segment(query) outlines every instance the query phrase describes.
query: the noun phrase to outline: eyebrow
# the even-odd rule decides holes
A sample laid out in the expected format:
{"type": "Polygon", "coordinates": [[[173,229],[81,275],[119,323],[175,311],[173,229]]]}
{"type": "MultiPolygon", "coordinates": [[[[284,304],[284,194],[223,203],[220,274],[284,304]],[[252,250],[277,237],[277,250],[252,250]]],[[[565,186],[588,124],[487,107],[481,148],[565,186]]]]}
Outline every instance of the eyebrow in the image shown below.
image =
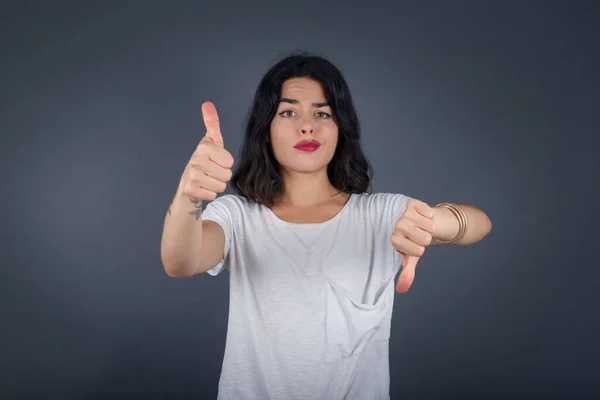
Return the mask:
{"type": "MultiPolygon", "coordinates": [[[[300,102],[297,100],[284,97],[282,98],[281,98],[280,102],[290,103],[291,104],[297,104],[300,102]]],[[[319,103],[312,103],[313,107],[317,108],[329,106],[329,104],[326,100],[325,102],[319,103]]]]}

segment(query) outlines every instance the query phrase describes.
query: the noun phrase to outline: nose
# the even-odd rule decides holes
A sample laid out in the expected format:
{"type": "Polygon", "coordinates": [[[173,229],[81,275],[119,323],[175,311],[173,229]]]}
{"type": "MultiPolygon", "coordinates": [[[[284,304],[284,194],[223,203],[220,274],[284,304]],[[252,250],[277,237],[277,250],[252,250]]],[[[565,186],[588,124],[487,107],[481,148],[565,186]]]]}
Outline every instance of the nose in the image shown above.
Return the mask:
{"type": "Polygon", "coordinates": [[[313,127],[310,120],[307,118],[306,118],[302,121],[301,126],[301,131],[303,135],[308,134],[312,134],[313,132],[313,127]]]}

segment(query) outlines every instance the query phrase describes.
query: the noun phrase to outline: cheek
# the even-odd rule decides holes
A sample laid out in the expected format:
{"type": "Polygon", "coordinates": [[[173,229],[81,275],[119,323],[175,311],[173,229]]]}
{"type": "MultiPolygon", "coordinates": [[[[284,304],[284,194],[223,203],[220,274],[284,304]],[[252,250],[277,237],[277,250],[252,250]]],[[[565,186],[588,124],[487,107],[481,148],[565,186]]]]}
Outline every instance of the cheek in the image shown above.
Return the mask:
{"type": "Polygon", "coordinates": [[[270,136],[271,146],[274,154],[277,161],[282,162],[279,158],[282,154],[282,152],[285,153],[285,149],[290,146],[289,145],[291,138],[290,129],[280,122],[279,123],[275,121],[271,123],[270,132],[270,136]]]}
{"type": "Polygon", "coordinates": [[[332,146],[334,151],[337,144],[337,143],[339,139],[339,133],[337,125],[333,124],[331,126],[327,126],[323,131],[323,136],[325,140],[332,145],[332,146]]]}
{"type": "Polygon", "coordinates": [[[275,119],[271,124],[270,128],[270,132],[271,138],[273,142],[280,142],[284,140],[292,134],[293,134],[293,127],[289,123],[287,124],[283,121],[275,119]]]}

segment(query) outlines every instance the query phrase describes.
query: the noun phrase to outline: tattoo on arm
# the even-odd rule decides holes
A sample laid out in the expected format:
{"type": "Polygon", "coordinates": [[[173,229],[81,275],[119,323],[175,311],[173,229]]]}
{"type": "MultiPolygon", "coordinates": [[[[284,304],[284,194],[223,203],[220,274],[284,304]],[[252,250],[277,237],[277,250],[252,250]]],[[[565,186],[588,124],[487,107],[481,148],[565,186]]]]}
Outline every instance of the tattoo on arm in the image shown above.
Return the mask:
{"type": "Polygon", "coordinates": [[[189,212],[188,213],[195,216],[196,220],[198,220],[201,218],[202,208],[202,200],[190,199],[190,200],[194,205],[195,209],[189,212]]]}

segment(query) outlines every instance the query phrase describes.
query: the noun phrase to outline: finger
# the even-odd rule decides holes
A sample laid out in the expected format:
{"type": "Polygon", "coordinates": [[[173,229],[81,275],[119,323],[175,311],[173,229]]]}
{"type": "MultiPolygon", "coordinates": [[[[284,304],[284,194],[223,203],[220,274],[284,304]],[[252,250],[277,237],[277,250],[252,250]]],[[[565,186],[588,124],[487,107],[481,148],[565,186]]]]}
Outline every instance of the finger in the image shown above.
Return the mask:
{"type": "Polygon", "coordinates": [[[224,149],[214,149],[217,151],[211,151],[209,154],[209,159],[224,168],[230,168],[233,166],[234,162],[233,156],[228,151],[224,149]]]}
{"type": "Polygon", "coordinates": [[[219,119],[218,114],[216,108],[212,102],[206,102],[202,104],[202,112],[204,123],[206,127],[206,136],[210,138],[214,142],[212,143],[223,145],[223,138],[220,129],[219,119]]]}
{"type": "Polygon", "coordinates": [[[404,255],[419,257],[423,255],[425,251],[425,246],[419,244],[415,242],[404,234],[400,233],[394,233],[391,238],[391,242],[394,248],[399,252],[404,255]]]}
{"type": "Polygon", "coordinates": [[[431,243],[432,239],[432,234],[418,227],[411,227],[406,234],[406,237],[411,241],[418,245],[423,246],[427,246],[431,243]]]}
{"type": "Polygon", "coordinates": [[[419,260],[419,257],[409,256],[402,254],[403,267],[397,282],[396,289],[397,293],[405,293],[408,291],[414,280],[416,268],[416,266],[419,260]]]}
{"type": "Polygon", "coordinates": [[[431,219],[432,219],[434,215],[434,211],[432,207],[431,207],[427,204],[421,201],[419,201],[414,204],[416,204],[415,208],[419,214],[426,218],[431,219]]]}
{"type": "Polygon", "coordinates": [[[230,168],[225,168],[221,166],[215,162],[208,160],[202,168],[205,174],[219,181],[224,182],[228,182],[232,176],[232,172],[230,168]]]}
{"type": "Polygon", "coordinates": [[[226,183],[204,174],[199,177],[192,178],[192,185],[206,189],[213,192],[220,193],[224,192],[226,188],[226,183]]]}
{"type": "Polygon", "coordinates": [[[420,229],[426,232],[428,232],[432,234],[434,233],[436,227],[434,222],[433,219],[428,218],[420,214],[417,214],[412,217],[415,226],[420,229]]]}
{"type": "Polygon", "coordinates": [[[198,186],[192,186],[185,190],[186,195],[193,199],[198,200],[213,200],[217,197],[217,193],[198,186]]]}

